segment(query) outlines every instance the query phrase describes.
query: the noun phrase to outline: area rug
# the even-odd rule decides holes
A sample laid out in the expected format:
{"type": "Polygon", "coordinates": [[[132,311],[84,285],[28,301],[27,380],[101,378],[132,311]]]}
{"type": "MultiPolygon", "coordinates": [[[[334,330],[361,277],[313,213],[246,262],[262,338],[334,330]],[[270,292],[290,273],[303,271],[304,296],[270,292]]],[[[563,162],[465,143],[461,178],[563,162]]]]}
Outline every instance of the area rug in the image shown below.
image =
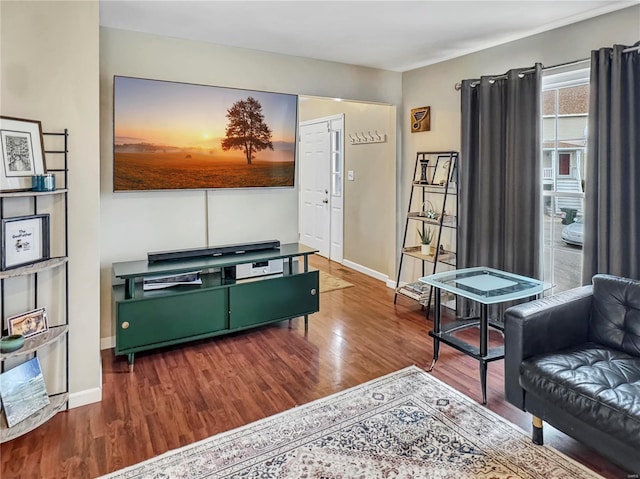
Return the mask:
{"type": "Polygon", "coordinates": [[[320,292],[327,292],[337,290],[354,286],[353,284],[339,278],[328,273],[324,271],[320,271],[320,277],[319,281],[320,285],[320,292]]]}
{"type": "Polygon", "coordinates": [[[179,449],[104,477],[110,479],[119,478],[190,479],[215,478],[298,479],[302,478],[331,479],[368,478],[527,479],[591,479],[600,477],[550,447],[533,445],[528,435],[487,409],[414,366],[336,394],[179,449]]]}

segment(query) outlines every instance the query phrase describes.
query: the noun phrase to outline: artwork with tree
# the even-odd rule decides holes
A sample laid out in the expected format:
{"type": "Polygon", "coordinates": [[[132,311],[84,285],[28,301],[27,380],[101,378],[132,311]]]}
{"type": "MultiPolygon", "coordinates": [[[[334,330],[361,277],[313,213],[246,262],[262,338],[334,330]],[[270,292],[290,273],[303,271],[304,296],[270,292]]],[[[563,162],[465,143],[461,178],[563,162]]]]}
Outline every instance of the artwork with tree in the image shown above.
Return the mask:
{"type": "Polygon", "coordinates": [[[232,149],[243,150],[248,164],[250,165],[255,157],[254,153],[268,148],[274,150],[271,140],[272,132],[268,125],[265,123],[260,102],[250,96],[245,100],[240,100],[236,102],[227,111],[226,117],[229,121],[226,127],[225,138],[221,141],[222,150],[227,151],[232,149]]]}

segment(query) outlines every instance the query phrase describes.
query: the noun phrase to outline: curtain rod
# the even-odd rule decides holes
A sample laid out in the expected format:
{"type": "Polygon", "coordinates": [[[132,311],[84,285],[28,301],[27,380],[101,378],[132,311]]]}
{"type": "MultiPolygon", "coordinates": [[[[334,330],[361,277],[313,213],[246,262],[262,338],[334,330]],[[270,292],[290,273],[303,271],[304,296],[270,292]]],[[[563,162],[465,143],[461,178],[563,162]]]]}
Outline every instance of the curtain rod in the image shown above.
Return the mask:
{"type": "MultiPolygon", "coordinates": [[[[496,80],[502,79],[506,79],[508,75],[507,74],[504,74],[500,75],[492,76],[489,81],[492,82],[496,80]]],[[[518,75],[521,79],[526,73],[531,73],[535,71],[535,67],[530,69],[522,70],[518,75]]],[[[460,83],[456,83],[454,87],[456,91],[457,90],[461,90],[462,86],[462,84],[460,83]]],[[[471,86],[474,87],[479,84],[480,84],[480,80],[472,82],[471,86]]]]}
{"type": "MultiPolygon", "coordinates": [[[[585,58],[577,60],[558,64],[547,67],[543,66],[542,70],[550,70],[572,65],[590,61],[590,58],[585,58]]],[[[623,50],[623,53],[627,53],[632,52],[637,50],[640,55],[640,45],[635,44],[638,46],[633,46],[623,50]]],[[[506,78],[508,76],[505,74],[503,75],[499,75],[491,78],[491,80],[502,79],[506,78]]],[[[461,82],[455,84],[454,88],[458,91],[461,90],[462,86],[461,82]]],[[[531,73],[535,70],[533,69],[521,71],[521,74],[531,73]]],[[[474,82],[471,86],[476,86],[480,82],[474,82]]]]}
{"type": "MultiPolygon", "coordinates": [[[[549,70],[571,65],[582,63],[590,60],[590,58],[585,58],[587,59],[583,59],[562,63],[546,67],[543,66],[542,70],[549,70]]],[[[505,74],[492,77],[491,80],[502,79],[506,78],[508,76],[505,74]]],[[[530,73],[535,71],[535,68],[531,68],[533,69],[524,70],[520,73],[523,74],[530,73]]],[[[462,87],[461,82],[455,84],[454,88],[459,91],[462,87]]],[[[480,81],[472,83],[472,86],[476,86],[480,81]]]]}

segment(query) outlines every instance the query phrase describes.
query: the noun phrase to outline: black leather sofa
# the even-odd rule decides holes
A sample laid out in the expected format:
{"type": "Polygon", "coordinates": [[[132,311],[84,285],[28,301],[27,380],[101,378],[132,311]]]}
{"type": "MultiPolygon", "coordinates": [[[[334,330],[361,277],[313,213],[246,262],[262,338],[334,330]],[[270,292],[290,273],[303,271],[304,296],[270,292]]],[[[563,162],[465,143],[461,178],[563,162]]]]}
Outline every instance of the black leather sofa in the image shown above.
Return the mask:
{"type": "Polygon", "coordinates": [[[640,281],[605,275],[595,275],[591,285],[509,308],[505,312],[505,393],[509,402],[533,415],[533,441],[542,444],[542,420],[592,448],[633,474],[640,474],[640,281]]]}

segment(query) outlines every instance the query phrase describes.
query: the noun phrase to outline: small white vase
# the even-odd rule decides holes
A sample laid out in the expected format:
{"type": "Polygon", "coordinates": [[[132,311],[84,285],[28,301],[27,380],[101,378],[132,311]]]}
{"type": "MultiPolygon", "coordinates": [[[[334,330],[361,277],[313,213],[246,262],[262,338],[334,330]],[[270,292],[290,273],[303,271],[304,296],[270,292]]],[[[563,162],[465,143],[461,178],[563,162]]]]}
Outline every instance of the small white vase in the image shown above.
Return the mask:
{"type": "Polygon", "coordinates": [[[427,244],[421,244],[421,254],[425,255],[429,255],[430,253],[431,246],[427,244]]]}

